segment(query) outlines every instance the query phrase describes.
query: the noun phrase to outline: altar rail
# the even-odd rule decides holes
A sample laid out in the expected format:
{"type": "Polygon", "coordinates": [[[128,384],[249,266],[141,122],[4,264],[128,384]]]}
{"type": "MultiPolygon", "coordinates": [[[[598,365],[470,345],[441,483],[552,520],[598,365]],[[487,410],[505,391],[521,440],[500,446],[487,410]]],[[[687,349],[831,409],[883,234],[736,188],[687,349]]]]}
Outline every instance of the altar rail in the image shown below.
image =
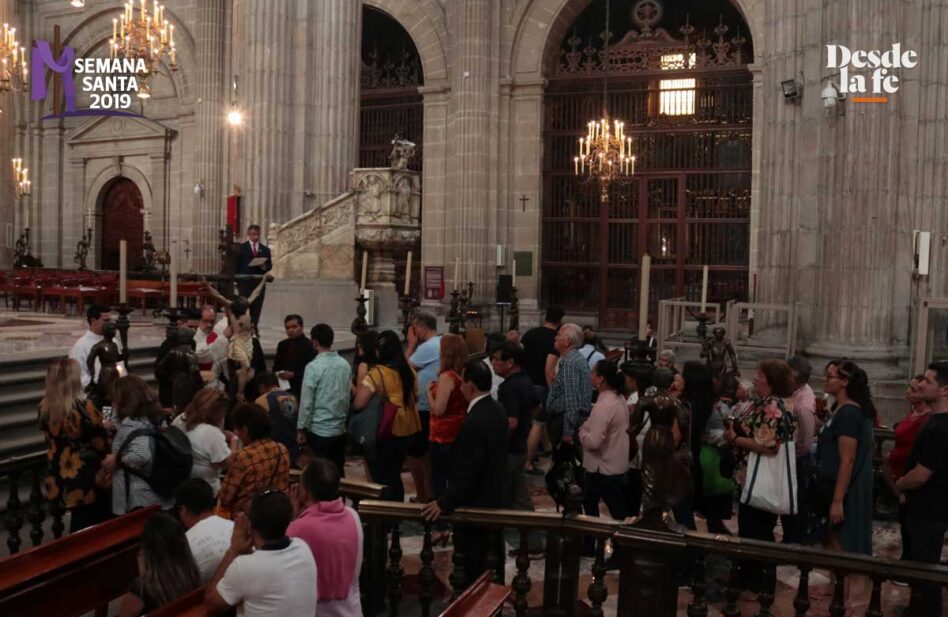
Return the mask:
{"type": "MultiPolygon", "coordinates": [[[[505,528],[518,530],[520,539],[512,585],[514,610],[519,617],[527,615],[527,596],[531,588],[527,542],[528,531],[538,530],[547,533],[546,571],[542,614],[551,617],[569,617],[576,614],[575,593],[562,594],[562,589],[576,591],[582,537],[597,539],[591,582],[586,592],[593,615],[601,615],[608,594],[603,540],[610,539],[620,554],[618,616],[674,614],[678,599],[678,581],[675,575],[684,563],[692,564],[694,573],[688,615],[694,617],[708,615],[706,559],[713,556],[726,558],[732,563],[722,614],[726,617],[741,617],[738,600],[742,591],[737,574],[737,561],[752,562],[763,575],[764,585],[757,599],[759,617],[772,617],[777,566],[791,566],[799,570],[800,582],[792,605],[796,616],[805,616],[810,608],[809,577],[813,569],[830,571],[835,577],[830,612],[831,617],[843,617],[845,577],[859,575],[868,577],[872,584],[867,617],[882,617],[881,591],[884,580],[931,583],[948,588],[948,568],[817,549],[690,532],[682,533],[621,525],[615,521],[578,515],[568,516],[546,513],[461,508],[443,520],[457,524],[483,527],[487,546],[494,546],[490,539],[505,528]]],[[[422,616],[429,616],[434,577],[431,537],[432,525],[421,518],[421,505],[363,500],[360,513],[370,528],[390,527],[386,577],[370,579],[369,594],[387,594],[390,616],[398,616],[402,593],[400,523],[407,521],[423,522],[424,536],[419,577],[422,616]]],[[[456,544],[450,581],[455,594],[460,594],[469,574],[463,571],[464,555],[459,552],[456,544]]],[[[487,570],[493,572],[504,560],[504,555],[486,554],[487,570]]],[[[385,535],[374,535],[366,542],[376,542],[385,535]]]]}

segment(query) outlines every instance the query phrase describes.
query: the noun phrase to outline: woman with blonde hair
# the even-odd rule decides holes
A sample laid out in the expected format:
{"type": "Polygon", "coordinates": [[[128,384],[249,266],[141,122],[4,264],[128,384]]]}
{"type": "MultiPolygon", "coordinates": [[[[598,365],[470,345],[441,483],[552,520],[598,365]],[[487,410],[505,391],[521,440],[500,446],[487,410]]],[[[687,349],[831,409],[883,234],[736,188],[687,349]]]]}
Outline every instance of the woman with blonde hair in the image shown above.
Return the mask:
{"type": "Polygon", "coordinates": [[[440,364],[438,378],[428,385],[428,398],[431,410],[430,429],[430,458],[433,495],[436,499],[443,494],[447,486],[447,475],[451,465],[451,457],[452,449],[466,417],[468,402],[462,393],[460,387],[462,380],[461,375],[468,356],[468,345],[460,335],[449,334],[441,336],[440,347],[440,364]]]}
{"type": "Polygon", "coordinates": [[[231,435],[231,444],[222,429],[228,406],[228,400],[225,392],[208,387],[198,392],[182,414],[171,423],[185,432],[191,445],[193,458],[191,478],[201,478],[208,482],[215,495],[219,492],[221,483],[220,472],[226,468],[236,438],[231,435]]]}
{"type": "Polygon", "coordinates": [[[101,464],[109,451],[109,434],[99,410],[83,396],[80,367],[77,361],[67,358],[51,360],[47,368],[45,394],[39,406],[39,425],[45,436],[48,463],[45,484],[47,500],[58,500],[71,513],[70,532],[74,532],[110,518],[107,495],[111,480],[101,464]]]}

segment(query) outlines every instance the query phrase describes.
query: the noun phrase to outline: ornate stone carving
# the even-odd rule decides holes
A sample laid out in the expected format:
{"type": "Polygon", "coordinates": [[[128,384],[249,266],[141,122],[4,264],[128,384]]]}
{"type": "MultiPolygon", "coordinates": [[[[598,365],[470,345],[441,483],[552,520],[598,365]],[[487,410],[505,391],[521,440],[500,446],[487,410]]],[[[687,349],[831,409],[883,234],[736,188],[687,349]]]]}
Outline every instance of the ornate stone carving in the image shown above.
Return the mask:
{"type": "Polygon", "coordinates": [[[369,286],[394,283],[394,257],[414,245],[420,237],[420,179],[416,172],[392,169],[356,169],[350,175],[350,190],[339,197],[287,223],[270,227],[268,237],[273,256],[274,274],[277,278],[330,279],[350,279],[355,271],[353,260],[358,256],[358,246],[370,251],[369,286]]]}

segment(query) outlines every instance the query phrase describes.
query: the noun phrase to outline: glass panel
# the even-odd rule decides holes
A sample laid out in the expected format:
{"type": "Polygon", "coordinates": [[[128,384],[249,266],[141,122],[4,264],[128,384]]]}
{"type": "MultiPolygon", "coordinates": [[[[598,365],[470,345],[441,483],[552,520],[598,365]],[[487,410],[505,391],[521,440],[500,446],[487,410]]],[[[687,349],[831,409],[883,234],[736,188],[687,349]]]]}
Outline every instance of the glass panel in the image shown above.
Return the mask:
{"type": "Polygon", "coordinates": [[[543,225],[544,239],[544,251],[543,262],[549,262],[598,263],[598,246],[599,222],[546,221],[543,225]]]}
{"type": "Polygon", "coordinates": [[[649,180],[647,189],[648,217],[651,219],[673,219],[678,217],[678,184],[676,178],[664,178],[660,179],[649,180]]]}
{"type": "Polygon", "coordinates": [[[638,234],[638,224],[634,223],[610,223],[609,228],[609,264],[630,264],[634,265],[639,263],[638,234]]]}
{"type": "Polygon", "coordinates": [[[948,357],[948,308],[935,308],[933,307],[929,309],[928,322],[929,326],[927,336],[926,365],[934,360],[948,357]]]}
{"type": "Polygon", "coordinates": [[[575,266],[566,267],[543,265],[543,290],[544,306],[556,303],[575,311],[592,310],[598,310],[598,284],[597,269],[575,266]]]}

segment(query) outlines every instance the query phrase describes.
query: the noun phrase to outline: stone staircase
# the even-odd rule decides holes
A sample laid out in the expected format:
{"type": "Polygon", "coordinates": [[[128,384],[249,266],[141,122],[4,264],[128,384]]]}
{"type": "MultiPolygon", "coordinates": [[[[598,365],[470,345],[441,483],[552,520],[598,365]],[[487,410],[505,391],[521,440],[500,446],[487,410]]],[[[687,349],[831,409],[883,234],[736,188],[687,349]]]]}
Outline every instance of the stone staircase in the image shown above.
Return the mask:
{"type": "MultiPolygon", "coordinates": [[[[62,355],[54,352],[9,355],[0,361],[0,459],[36,451],[45,447],[42,434],[38,429],[37,410],[44,391],[46,367],[50,359],[62,355]]],[[[153,365],[159,347],[152,345],[132,349],[129,362],[131,372],[140,376],[150,382],[154,382],[153,365]]]]}

